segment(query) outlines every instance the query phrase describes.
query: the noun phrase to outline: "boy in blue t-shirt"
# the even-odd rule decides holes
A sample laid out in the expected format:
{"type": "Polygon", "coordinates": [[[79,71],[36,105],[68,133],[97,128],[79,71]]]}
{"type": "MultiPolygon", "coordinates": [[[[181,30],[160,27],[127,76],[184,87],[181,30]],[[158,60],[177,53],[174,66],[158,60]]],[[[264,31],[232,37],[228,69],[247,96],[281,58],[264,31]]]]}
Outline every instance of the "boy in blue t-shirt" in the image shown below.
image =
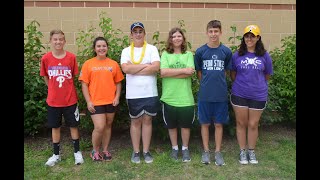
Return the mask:
{"type": "Polygon", "coordinates": [[[222,138],[223,134],[223,124],[229,123],[228,104],[228,92],[227,88],[226,75],[231,68],[231,63],[232,51],[227,47],[220,43],[219,39],[222,34],[221,27],[221,22],[217,20],[212,20],[207,25],[207,29],[208,42],[200,47],[196,50],[194,60],[198,78],[200,81],[200,86],[198,94],[198,118],[201,125],[201,131],[203,146],[204,150],[202,154],[202,158],[201,162],[205,164],[210,164],[209,137],[209,126],[214,122],[215,130],[215,164],[220,166],[225,164],[221,151],[222,138]]]}

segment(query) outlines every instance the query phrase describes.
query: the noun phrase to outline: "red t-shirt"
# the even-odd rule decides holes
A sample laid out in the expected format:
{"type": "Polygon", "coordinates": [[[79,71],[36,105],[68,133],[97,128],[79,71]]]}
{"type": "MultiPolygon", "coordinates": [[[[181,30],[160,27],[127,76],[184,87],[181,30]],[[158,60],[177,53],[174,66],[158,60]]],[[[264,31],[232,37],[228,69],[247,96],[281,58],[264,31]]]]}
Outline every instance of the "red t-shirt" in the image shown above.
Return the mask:
{"type": "Polygon", "coordinates": [[[111,59],[107,58],[104,60],[99,60],[94,57],[88,60],[83,64],[79,78],[79,80],[84,82],[88,84],[90,99],[95,106],[102,105],[112,104],[115,97],[116,91],[116,84],[123,80],[124,78],[123,74],[117,62],[111,59]]]}
{"type": "Polygon", "coordinates": [[[42,76],[48,76],[49,80],[48,85],[48,93],[46,101],[49,106],[56,107],[64,107],[76,104],[78,99],[74,82],[74,76],[78,74],[78,66],[75,55],[67,51],[66,50],[66,55],[64,58],[60,59],[55,58],[51,52],[46,53],[41,59],[40,74],[42,76]]]}

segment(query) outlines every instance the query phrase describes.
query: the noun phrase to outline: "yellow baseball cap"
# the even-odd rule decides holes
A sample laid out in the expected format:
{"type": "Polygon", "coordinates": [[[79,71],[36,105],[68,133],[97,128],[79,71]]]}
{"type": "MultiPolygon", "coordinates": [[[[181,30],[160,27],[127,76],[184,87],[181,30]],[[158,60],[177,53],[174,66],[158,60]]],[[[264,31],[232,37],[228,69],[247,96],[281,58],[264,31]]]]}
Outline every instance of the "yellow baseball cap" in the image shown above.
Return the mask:
{"type": "Polygon", "coordinates": [[[248,25],[246,28],[245,26],[244,33],[245,34],[249,32],[253,33],[256,37],[257,36],[259,35],[260,37],[260,28],[256,25],[248,25]]]}

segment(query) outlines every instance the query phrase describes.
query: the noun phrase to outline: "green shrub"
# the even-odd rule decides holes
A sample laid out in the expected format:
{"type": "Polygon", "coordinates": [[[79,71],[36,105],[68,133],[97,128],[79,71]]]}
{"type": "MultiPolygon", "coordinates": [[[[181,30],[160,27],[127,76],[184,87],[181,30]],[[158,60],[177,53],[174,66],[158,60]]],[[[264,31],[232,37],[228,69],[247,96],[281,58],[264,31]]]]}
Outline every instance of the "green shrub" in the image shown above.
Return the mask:
{"type": "Polygon", "coordinates": [[[281,48],[276,48],[272,51],[269,52],[273,60],[273,67],[274,73],[271,77],[269,84],[269,98],[267,107],[267,111],[266,115],[274,117],[272,119],[264,116],[266,120],[273,122],[287,122],[295,124],[296,120],[296,35],[292,35],[282,39],[281,41],[283,44],[281,48]]]}
{"type": "Polygon", "coordinates": [[[33,21],[25,28],[24,32],[26,36],[24,39],[24,135],[34,135],[38,133],[40,128],[44,126],[44,122],[46,121],[46,105],[47,87],[43,79],[40,75],[40,59],[43,54],[42,53],[43,47],[40,40],[43,36],[41,32],[36,29],[41,26],[37,21],[33,21]]]}
{"type": "Polygon", "coordinates": [[[231,47],[229,47],[233,53],[237,50],[240,45],[240,42],[239,45],[236,45],[237,40],[238,41],[241,42],[242,36],[236,35],[237,31],[237,27],[234,25],[233,25],[230,27],[232,32],[233,32],[233,36],[229,37],[228,39],[229,43],[230,41],[232,45],[229,46],[231,47]]]}

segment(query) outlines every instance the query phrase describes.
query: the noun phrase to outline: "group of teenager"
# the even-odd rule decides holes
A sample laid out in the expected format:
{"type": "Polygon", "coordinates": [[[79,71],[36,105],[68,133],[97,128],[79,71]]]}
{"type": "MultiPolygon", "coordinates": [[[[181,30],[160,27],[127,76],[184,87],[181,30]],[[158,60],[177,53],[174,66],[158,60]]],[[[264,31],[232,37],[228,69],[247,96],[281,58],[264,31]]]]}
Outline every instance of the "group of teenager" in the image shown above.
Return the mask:
{"type": "MultiPolygon", "coordinates": [[[[87,104],[87,110],[91,117],[94,127],[92,134],[92,149],[90,156],[93,161],[112,161],[112,156],[109,150],[112,129],[112,125],[119,102],[121,89],[121,81],[126,77],[126,101],[130,118],[130,133],[133,149],[131,157],[131,163],[139,163],[142,156],[146,163],[153,163],[153,158],[150,152],[150,145],[152,134],[152,120],[161,109],[163,122],[168,131],[172,148],[170,156],[173,160],[177,161],[181,152],[182,163],[191,161],[189,147],[190,131],[197,117],[200,125],[203,148],[201,162],[208,165],[211,161],[209,143],[209,127],[212,123],[215,128],[214,134],[215,142],[214,160],[216,165],[221,166],[225,164],[221,151],[223,132],[223,125],[229,123],[229,114],[228,105],[230,101],[234,111],[236,120],[236,134],[240,150],[239,159],[240,164],[257,164],[258,160],[255,154],[255,148],[258,136],[258,126],[261,115],[266,106],[268,94],[268,79],[273,72],[271,59],[262,42],[259,26],[255,25],[250,25],[245,28],[239,47],[233,55],[229,48],[219,41],[222,34],[221,21],[213,20],[207,24],[206,31],[208,42],[197,49],[194,56],[187,48],[186,38],[182,29],[173,27],[169,32],[165,49],[160,56],[157,48],[153,45],[147,43],[145,39],[146,32],[144,26],[141,22],[134,22],[130,28],[130,36],[132,40],[130,46],[122,50],[120,61],[120,65],[115,61],[107,57],[109,45],[105,37],[97,37],[93,42],[94,57],[85,61],[81,69],[78,80],[81,82],[82,92],[87,104]],[[195,106],[191,77],[195,72],[200,83],[197,99],[197,110],[195,106]],[[157,76],[158,72],[162,80],[162,96],[158,97],[157,76]],[[230,75],[232,82],[231,94],[229,95],[226,77],[230,75]],[[178,143],[179,131],[182,142],[180,151],[178,143]],[[142,152],[140,152],[140,142],[142,138],[142,152]]],[[[60,151],[60,132],[63,115],[66,127],[70,127],[71,136],[74,147],[75,164],[79,165],[84,162],[79,146],[79,132],[78,127],[80,119],[77,101],[78,99],[74,82],[74,78],[79,72],[75,55],[65,50],[64,46],[66,42],[64,34],[61,30],[54,30],[49,33],[52,50],[44,55],[41,60],[40,75],[43,76],[48,88],[47,102],[48,106],[48,127],[52,128],[53,154],[44,165],[53,166],[61,160],[60,151]]]]}

